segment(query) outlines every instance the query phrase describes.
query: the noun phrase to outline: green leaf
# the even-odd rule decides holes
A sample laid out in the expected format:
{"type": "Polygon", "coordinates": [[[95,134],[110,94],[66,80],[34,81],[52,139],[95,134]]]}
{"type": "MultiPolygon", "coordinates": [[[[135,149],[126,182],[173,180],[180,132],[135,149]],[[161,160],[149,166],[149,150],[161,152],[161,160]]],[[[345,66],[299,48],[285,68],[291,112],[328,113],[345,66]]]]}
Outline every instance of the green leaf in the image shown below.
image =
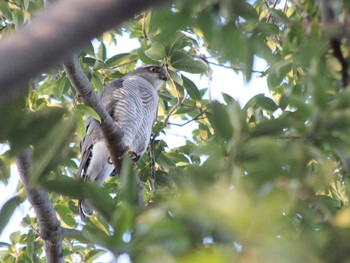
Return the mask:
{"type": "Polygon", "coordinates": [[[19,231],[15,231],[17,232],[13,232],[10,236],[10,239],[13,245],[14,244],[19,243],[20,241],[21,236],[21,232],[19,231]]]}
{"type": "Polygon", "coordinates": [[[157,61],[163,60],[165,56],[165,48],[161,43],[157,42],[153,42],[150,48],[145,51],[145,55],[151,59],[157,61]]]}
{"type": "Polygon", "coordinates": [[[55,97],[60,100],[61,98],[62,100],[62,95],[68,91],[70,87],[71,84],[69,80],[66,76],[64,76],[57,82],[58,86],[57,88],[56,86],[53,90],[55,97]]]}
{"type": "Polygon", "coordinates": [[[84,195],[88,202],[107,222],[110,222],[113,214],[116,208],[113,200],[107,191],[96,184],[94,183],[88,183],[83,189],[84,191],[84,195]]]}
{"type": "Polygon", "coordinates": [[[192,57],[186,53],[181,51],[177,51],[179,52],[174,52],[170,58],[170,64],[176,69],[195,74],[204,73],[208,72],[209,68],[208,64],[203,60],[199,58],[196,58],[192,57]]]}
{"type": "Polygon", "coordinates": [[[34,112],[22,110],[23,109],[24,99],[18,97],[17,99],[11,100],[7,103],[2,104],[0,107],[0,123],[5,123],[7,124],[0,129],[0,142],[6,141],[10,141],[11,151],[12,154],[16,154],[27,146],[39,144],[47,135],[48,131],[61,119],[63,114],[66,112],[65,109],[59,106],[53,107],[46,107],[34,112]]]}
{"type": "Polygon", "coordinates": [[[255,108],[260,107],[266,110],[273,112],[278,109],[278,106],[271,98],[267,97],[263,94],[258,94],[249,100],[244,107],[244,110],[246,110],[251,107],[255,108]]]}
{"type": "Polygon", "coordinates": [[[270,12],[279,20],[286,25],[289,25],[291,22],[290,18],[289,18],[283,13],[284,12],[278,9],[271,9],[270,12]]]}
{"type": "Polygon", "coordinates": [[[0,242],[0,247],[5,247],[9,248],[11,245],[11,244],[4,242],[0,242]]]}
{"type": "Polygon", "coordinates": [[[90,57],[83,57],[82,62],[87,65],[92,67],[97,63],[97,59],[90,57]]]}
{"type": "Polygon", "coordinates": [[[172,70],[169,70],[170,77],[177,83],[182,86],[183,84],[183,80],[178,73],[172,70]]]}
{"type": "Polygon", "coordinates": [[[169,169],[169,168],[174,167],[177,165],[169,158],[162,153],[160,153],[157,159],[157,163],[158,163],[169,169]]]}
{"type": "Polygon", "coordinates": [[[68,225],[69,227],[76,228],[77,226],[77,224],[74,218],[74,216],[72,212],[68,207],[67,205],[60,204],[56,204],[54,207],[56,212],[57,212],[60,217],[64,223],[68,225]]]}
{"type": "Polygon", "coordinates": [[[27,235],[27,240],[26,253],[30,262],[33,262],[34,246],[34,242],[36,238],[36,237],[33,232],[33,230],[30,230],[27,235]]]}
{"type": "Polygon", "coordinates": [[[233,130],[228,113],[225,106],[219,103],[215,102],[214,102],[211,107],[211,114],[208,114],[209,120],[210,122],[213,126],[216,132],[226,140],[231,139],[233,135],[233,130]]]}
{"type": "Polygon", "coordinates": [[[120,200],[132,205],[137,204],[138,197],[137,184],[136,177],[135,173],[131,170],[131,162],[130,158],[124,158],[122,168],[121,175],[120,173],[121,183],[120,200]]]}
{"type": "Polygon", "coordinates": [[[25,10],[28,10],[29,5],[31,0],[24,0],[24,6],[25,10]]]}
{"type": "Polygon", "coordinates": [[[106,59],[106,53],[107,53],[105,44],[102,41],[101,43],[98,50],[98,57],[100,60],[105,61],[106,59]]]}
{"type": "Polygon", "coordinates": [[[0,1],[0,10],[3,15],[8,19],[11,17],[11,10],[9,8],[7,3],[5,2],[7,1],[0,1]]]}
{"type": "Polygon", "coordinates": [[[92,263],[94,260],[103,255],[106,254],[106,251],[101,249],[96,249],[89,251],[89,253],[85,256],[84,261],[84,262],[88,263],[92,263]]]}
{"type": "Polygon", "coordinates": [[[157,122],[153,127],[152,132],[153,135],[155,135],[159,133],[163,130],[164,126],[165,125],[161,122],[157,122]]]}
{"type": "Polygon", "coordinates": [[[73,178],[63,177],[53,179],[51,178],[48,179],[44,177],[40,179],[40,185],[49,191],[55,192],[78,199],[86,199],[93,208],[100,212],[103,217],[109,222],[110,219],[115,209],[113,200],[110,196],[105,189],[95,183],[91,182],[84,182],[72,179],[73,178]]]}
{"type": "Polygon", "coordinates": [[[81,111],[85,114],[87,114],[91,117],[99,122],[101,122],[101,118],[100,117],[92,107],[91,109],[91,107],[84,104],[77,104],[76,107],[77,110],[81,111]]]}
{"type": "Polygon", "coordinates": [[[252,132],[252,135],[255,136],[269,135],[271,136],[280,133],[282,133],[284,128],[286,128],[289,126],[289,122],[287,119],[283,118],[279,118],[277,119],[267,120],[260,123],[256,125],[252,132]]]}
{"type": "Polygon", "coordinates": [[[183,81],[183,85],[185,88],[190,97],[196,100],[200,100],[201,98],[200,92],[199,91],[197,87],[194,82],[193,82],[189,79],[183,75],[181,73],[181,77],[183,81]]]}
{"type": "Polygon", "coordinates": [[[196,40],[188,36],[181,32],[175,35],[170,39],[169,39],[168,43],[164,44],[166,50],[167,56],[171,56],[173,53],[174,52],[181,50],[188,46],[196,45],[197,44],[196,40]]]}
{"type": "Polygon", "coordinates": [[[2,207],[0,211],[0,235],[8,223],[13,213],[20,203],[20,197],[18,196],[14,196],[5,203],[2,207]]]}
{"type": "Polygon", "coordinates": [[[68,146],[66,143],[69,137],[73,133],[75,126],[77,120],[73,117],[69,117],[71,118],[61,120],[54,125],[49,131],[48,134],[41,139],[40,144],[36,145],[34,150],[32,172],[30,179],[30,182],[33,186],[37,181],[43,174],[48,172],[55,167],[60,164],[60,158],[58,158],[60,155],[65,156],[64,150],[67,150],[68,146]]]}
{"type": "Polygon", "coordinates": [[[55,192],[63,195],[78,199],[82,199],[85,197],[83,189],[85,187],[86,183],[67,177],[61,176],[63,177],[55,178],[49,178],[43,177],[40,181],[40,185],[47,190],[51,192],[55,192]]]}
{"type": "Polygon", "coordinates": [[[170,153],[166,153],[166,156],[172,160],[173,162],[178,163],[189,163],[189,160],[182,154],[174,152],[168,152],[170,153]]]}
{"type": "Polygon", "coordinates": [[[116,55],[111,57],[112,58],[107,59],[106,64],[106,65],[110,67],[114,67],[118,65],[127,61],[130,61],[130,53],[121,53],[116,55]]]}
{"type": "Polygon", "coordinates": [[[156,60],[154,60],[152,59],[147,56],[142,48],[141,48],[137,50],[137,55],[138,57],[143,63],[148,64],[156,64],[160,62],[156,60]]]}

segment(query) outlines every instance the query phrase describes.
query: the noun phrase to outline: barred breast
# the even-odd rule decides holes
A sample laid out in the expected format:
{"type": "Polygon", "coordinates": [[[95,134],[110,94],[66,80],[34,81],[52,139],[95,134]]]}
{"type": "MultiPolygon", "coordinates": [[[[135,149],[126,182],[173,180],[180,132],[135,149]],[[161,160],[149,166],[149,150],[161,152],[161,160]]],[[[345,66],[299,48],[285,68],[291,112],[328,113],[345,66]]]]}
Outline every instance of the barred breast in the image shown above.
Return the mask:
{"type": "Polygon", "coordinates": [[[115,90],[113,94],[113,98],[116,102],[113,112],[113,117],[116,121],[124,133],[123,141],[124,145],[128,146],[131,150],[141,156],[145,151],[150,138],[153,123],[156,114],[158,102],[158,97],[157,92],[151,84],[142,78],[137,76],[131,76],[123,81],[123,88],[115,90]]]}

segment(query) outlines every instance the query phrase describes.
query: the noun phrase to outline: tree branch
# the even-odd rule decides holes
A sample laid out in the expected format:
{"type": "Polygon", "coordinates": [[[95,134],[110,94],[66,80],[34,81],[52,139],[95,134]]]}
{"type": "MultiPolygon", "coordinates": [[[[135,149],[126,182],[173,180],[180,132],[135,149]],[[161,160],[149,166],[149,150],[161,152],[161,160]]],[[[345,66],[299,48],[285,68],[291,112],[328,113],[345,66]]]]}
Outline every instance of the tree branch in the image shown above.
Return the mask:
{"type": "MultiPolygon", "coordinates": [[[[171,123],[169,122],[168,124],[180,127],[182,127],[196,120],[197,120],[208,111],[209,107],[208,107],[204,109],[199,112],[196,116],[189,120],[185,122],[180,124],[176,123],[171,123]]],[[[204,119],[203,117],[202,119],[204,119]]]]}
{"type": "MultiPolygon", "coordinates": [[[[348,71],[349,67],[349,64],[346,59],[345,59],[341,49],[341,42],[340,40],[342,36],[332,36],[330,39],[330,43],[332,47],[334,57],[338,60],[341,65],[342,83],[343,88],[347,87],[349,83],[349,75],[348,71]]],[[[336,22],[336,18],[334,10],[331,2],[327,0],[323,0],[322,3],[322,19],[325,24],[331,25],[336,22]]]]}
{"type": "Polygon", "coordinates": [[[52,67],[61,63],[86,45],[92,38],[96,37],[105,31],[131,18],[136,14],[157,4],[167,2],[163,0],[92,0],[88,1],[84,0],[64,0],[54,3],[37,16],[35,20],[30,24],[24,27],[14,34],[6,37],[1,40],[0,47],[0,102],[5,101],[11,96],[20,92],[28,88],[28,81],[39,74],[44,70],[52,67]]]}
{"type": "MultiPolygon", "coordinates": [[[[164,67],[176,92],[177,93],[177,97],[178,101],[176,105],[172,108],[166,117],[163,124],[164,128],[166,126],[171,116],[180,106],[186,99],[186,93],[182,99],[181,98],[180,92],[179,92],[176,84],[169,71],[168,66],[166,63],[164,67]]],[[[155,138],[158,134],[157,134],[153,137],[155,138]]]]}
{"type": "Polygon", "coordinates": [[[269,11],[268,14],[266,21],[268,23],[270,20],[272,16],[272,12],[271,10],[275,8],[278,2],[278,0],[275,0],[271,8],[269,4],[266,0],[265,0],[265,4],[269,11]]]}
{"type": "MultiPolygon", "coordinates": [[[[228,66],[221,64],[216,63],[208,60],[204,59],[207,64],[208,62],[208,64],[224,68],[229,69],[235,70],[238,71],[246,71],[246,69],[232,66],[228,66]]],[[[263,75],[265,72],[266,71],[261,71],[252,69],[252,71],[250,72],[263,75]]]]}
{"type": "Polygon", "coordinates": [[[149,144],[149,152],[150,158],[151,172],[150,176],[151,186],[153,191],[159,188],[158,187],[156,180],[156,171],[155,162],[154,147],[155,137],[152,137],[149,144]]]}
{"type": "Polygon", "coordinates": [[[18,168],[19,174],[23,184],[25,190],[28,196],[28,199],[35,211],[38,220],[39,228],[39,233],[41,237],[44,241],[44,246],[46,257],[47,263],[64,263],[64,260],[62,246],[62,230],[60,226],[60,223],[57,218],[53,207],[46,192],[41,189],[37,187],[32,187],[29,183],[30,179],[29,177],[31,166],[30,150],[26,149],[24,152],[17,157],[16,162],[18,168]]]}
{"type": "Polygon", "coordinates": [[[101,119],[101,123],[99,125],[103,133],[108,150],[109,150],[111,159],[118,173],[120,172],[121,166],[121,158],[119,158],[123,156],[126,146],[121,144],[123,135],[123,133],[108,113],[95,92],[94,91],[90,83],[81,66],[77,57],[73,56],[71,60],[64,62],[64,67],[68,77],[80,95],[83,102],[94,109],[101,119]]]}

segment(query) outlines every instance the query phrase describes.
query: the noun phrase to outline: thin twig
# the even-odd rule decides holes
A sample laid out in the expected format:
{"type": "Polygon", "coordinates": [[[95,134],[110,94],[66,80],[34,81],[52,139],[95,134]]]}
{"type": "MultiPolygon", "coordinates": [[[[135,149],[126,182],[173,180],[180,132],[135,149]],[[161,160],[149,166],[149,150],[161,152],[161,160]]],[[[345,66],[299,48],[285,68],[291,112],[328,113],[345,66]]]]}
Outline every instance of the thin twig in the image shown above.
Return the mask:
{"type": "Polygon", "coordinates": [[[165,69],[169,77],[172,84],[176,91],[177,95],[178,102],[177,103],[170,111],[166,117],[163,124],[164,128],[167,125],[168,121],[171,116],[181,105],[186,99],[186,94],[184,95],[182,99],[181,98],[180,92],[179,92],[176,84],[174,80],[170,74],[167,64],[165,64],[165,69]]]}
{"type": "MultiPolygon", "coordinates": [[[[163,123],[164,128],[167,124],[171,116],[180,106],[186,99],[186,94],[181,100],[181,97],[176,84],[174,80],[170,74],[168,67],[168,66],[165,62],[164,67],[169,77],[172,84],[176,91],[177,95],[178,102],[177,103],[170,111],[166,117],[163,123]]],[[[154,145],[155,139],[159,134],[159,132],[153,136],[152,137],[150,141],[149,148],[150,157],[151,163],[151,183],[153,190],[157,189],[156,178],[155,155],[154,157],[154,145]]]]}
{"type": "Polygon", "coordinates": [[[272,16],[272,14],[271,10],[275,8],[279,0],[275,0],[272,6],[273,7],[270,7],[267,1],[268,0],[265,0],[265,4],[267,7],[269,11],[268,14],[266,21],[268,23],[270,20],[272,16]]]}
{"type": "MultiPolygon", "coordinates": [[[[194,120],[198,120],[199,118],[200,117],[205,113],[207,112],[208,108],[205,109],[198,114],[193,118],[189,120],[184,123],[180,124],[175,123],[171,123],[169,122],[168,124],[176,126],[182,127],[194,121],[194,120]]],[[[205,119],[205,117],[201,118],[204,119],[205,119]]]]}
{"type": "Polygon", "coordinates": [[[146,12],[143,12],[142,23],[141,25],[143,37],[145,40],[148,40],[148,38],[147,34],[145,30],[145,24],[146,16],[146,12]]]}
{"type": "Polygon", "coordinates": [[[151,173],[150,177],[151,185],[153,191],[157,189],[158,187],[157,183],[156,182],[156,171],[155,162],[154,147],[155,137],[153,137],[150,141],[149,147],[150,161],[151,169],[151,173]]]}
{"type": "Polygon", "coordinates": [[[126,62],[115,66],[112,68],[114,69],[128,65],[132,63],[137,62],[138,59],[133,59],[131,60],[126,62]]]}
{"type": "Polygon", "coordinates": [[[184,96],[181,101],[178,102],[170,111],[166,117],[163,124],[164,126],[165,127],[168,123],[169,119],[172,115],[182,104],[186,99],[186,96],[184,96]]]}
{"type": "Polygon", "coordinates": [[[0,32],[6,28],[7,26],[7,22],[5,25],[0,28],[0,32]]]}
{"type": "MultiPolygon", "coordinates": [[[[216,63],[211,61],[205,60],[206,62],[207,63],[211,65],[218,66],[223,68],[235,70],[240,71],[246,71],[246,69],[242,68],[235,67],[231,66],[228,66],[216,63]]],[[[264,71],[260,71],[252,69],[252,73],[261,74],[262,76],[265,72],[264,71]]]]}

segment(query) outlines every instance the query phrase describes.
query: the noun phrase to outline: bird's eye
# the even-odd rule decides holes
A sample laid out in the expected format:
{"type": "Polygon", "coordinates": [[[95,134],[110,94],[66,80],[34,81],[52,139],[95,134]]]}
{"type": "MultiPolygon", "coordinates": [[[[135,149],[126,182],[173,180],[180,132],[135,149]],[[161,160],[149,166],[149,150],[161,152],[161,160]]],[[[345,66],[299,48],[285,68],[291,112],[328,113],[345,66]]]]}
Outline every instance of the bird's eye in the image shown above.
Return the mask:
{"type": "Polygon", "coordinates": [[[154,73],[158,72],[157,71],[157,68],[155,67],[150,67],[150,71],[154,73]]]}

